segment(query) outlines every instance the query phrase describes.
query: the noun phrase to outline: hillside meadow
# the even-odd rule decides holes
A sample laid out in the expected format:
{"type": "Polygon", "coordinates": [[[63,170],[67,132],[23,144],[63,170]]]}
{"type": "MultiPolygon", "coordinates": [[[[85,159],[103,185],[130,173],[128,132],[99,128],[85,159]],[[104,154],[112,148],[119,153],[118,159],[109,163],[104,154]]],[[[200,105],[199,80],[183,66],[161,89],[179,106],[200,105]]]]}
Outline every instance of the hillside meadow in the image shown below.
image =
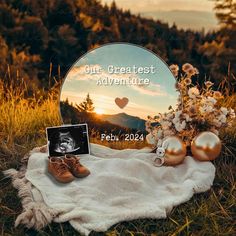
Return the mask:
{"type": "MultiPolygon", "coordinates": [[[[109,236],[124,235],[197,235],[223,235],[228,236],[236,234],[235,219],[236,215],[236,189],[235,181],[236,161],[235,157],[236,147],[236,129],[234,125],[230,130],[223,131],[221,135],[224,148],[220,157],[214,161],[216,168],[216,176],[213,187],[208,192],[196,195],[189,201],[173,209],[168,218],[163,220],[143,219],[120,223],[114,226],[104,234],[92,233],[92,235],[105,235],[109,236]]],[[[56,83],[49,91],[38,90],[27,97],[27,85],[22,79],[17,85],[11,84],[7,86],[0,81],[0,172],[9,168],[15,168],[19,169],[21,165],[21,158],[30,150],[34,147],[46,144],[45,128],[49,126],[61,125],[61,121],[59,110],[58,98],[60,83],[56,83]]],[[[4,236],[11,235],[17,235],[21,236],[28,235],[64,235],[68,236],[73,235],[79,235],[68,223],[60,224],[54,223],[38,232],[32,229],[27,229],[22,226],[14,229],[14,222],[17,216],[22,211],[20,200],[17,196],[17,191],[12,187],[10,179],[5,178],[1,173],[0,180],[0,235],[4,236]]],[[[226,96],[223,102],[225,106],[230,106],[236,108],[235,100],[236,95],[226,96]]],[[[113,148],[122,149],[127,147],[127,143],[118,142],[114,144],[102,142],[104,144],[113,148]]],[[[97,139],[92,138],[91,142],[102,143],[97,139]]],[[[136,144],[132,144],[128,147],[134,148],[136,144]]]]}

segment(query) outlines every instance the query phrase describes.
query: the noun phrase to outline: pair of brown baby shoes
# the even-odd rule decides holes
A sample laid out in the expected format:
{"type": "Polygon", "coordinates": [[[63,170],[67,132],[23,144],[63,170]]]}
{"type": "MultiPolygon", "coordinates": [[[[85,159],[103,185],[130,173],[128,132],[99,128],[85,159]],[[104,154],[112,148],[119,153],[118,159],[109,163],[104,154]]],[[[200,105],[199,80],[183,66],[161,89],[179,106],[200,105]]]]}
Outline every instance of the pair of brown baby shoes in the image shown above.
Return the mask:
{"type": "Polygon", "coordinates": [[[66,154],[63,158],[55,157],[49,157],[48,168],[48,172],[58,181],[62,183],[68,183],[72,181],[77,177],[78,178],[82,178],[88,176],[91,172],[79,162],[79,158],[75,156],[70,154],[66,154]]]}

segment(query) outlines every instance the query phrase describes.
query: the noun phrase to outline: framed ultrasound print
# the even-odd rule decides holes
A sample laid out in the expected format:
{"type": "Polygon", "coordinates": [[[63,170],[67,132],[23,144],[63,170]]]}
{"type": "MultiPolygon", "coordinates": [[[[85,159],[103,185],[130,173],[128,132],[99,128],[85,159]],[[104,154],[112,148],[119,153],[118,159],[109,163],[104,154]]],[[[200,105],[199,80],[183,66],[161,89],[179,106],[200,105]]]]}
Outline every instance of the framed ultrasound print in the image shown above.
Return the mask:
{"type": "Polygon", "coordinates": [[[72,154],[76,155],[85,154],[89,154],[90,152],[88,134],[88,129],[87,124],[80,124],[76,125],[69,125],[53,127],[49,127],[46,129],[48,145],[48,152],[49,156],[62,156],[66,154],[72,154]]]}

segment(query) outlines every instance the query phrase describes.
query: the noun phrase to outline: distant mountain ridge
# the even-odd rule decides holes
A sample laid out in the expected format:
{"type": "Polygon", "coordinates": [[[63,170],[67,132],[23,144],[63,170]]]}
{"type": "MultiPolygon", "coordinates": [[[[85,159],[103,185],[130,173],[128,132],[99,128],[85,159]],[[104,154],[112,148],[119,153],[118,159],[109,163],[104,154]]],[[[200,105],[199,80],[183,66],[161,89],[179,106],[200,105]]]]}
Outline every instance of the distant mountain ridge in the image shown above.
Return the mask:
{"type": "Polygon", "coordinates": [[[203,28],[207,31],[212,30],[217,28],[217,20],[215,16],[214,12],[188,10],[190,11],[184,10],[173,10],[171,11],[161,11],[145,12],[141,13],[141,16],[145,17],[152,18],[155,20],[161,20],[161,21],[169,23],[171,26],[174,22],[176,24],[178,28],[187,29],[197,30],[199,31],[203,29],[203,28]]]}
{"type": "Polygon", "coordinates": [[[106,114],[100,115],[100,119],[110,122],[110,123],[118,125],[123,127],[127,127],[131,129],[137,129],[135,130],[145,131],[145,120],[138,117],[129,115],[125,113],[117,113],[119,114],[109,115],[106,114]]]}

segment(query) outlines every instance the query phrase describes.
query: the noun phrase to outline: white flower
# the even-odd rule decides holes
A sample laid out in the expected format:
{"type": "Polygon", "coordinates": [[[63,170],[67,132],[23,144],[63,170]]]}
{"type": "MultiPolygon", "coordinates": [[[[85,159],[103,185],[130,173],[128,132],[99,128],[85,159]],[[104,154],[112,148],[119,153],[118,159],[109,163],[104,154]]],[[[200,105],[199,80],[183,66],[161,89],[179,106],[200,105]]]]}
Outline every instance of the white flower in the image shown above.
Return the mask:
{"type": "Polygon", "coordinates": [[[192,121],[192,119],[188,114],[184,114],[185,120],[188,122],[192,121]]]}
{"type": "Polygon", "coordinates": [[[168,113],[166,117],[167,120],[171,120],[173,117],[174,116],[173,113],[168,113]]]}
{"type": "Polygon", "coordinates": [[[165,120],[165,121],[160,122],[161,125],[164,130],[169,128],[172,124],[171,122],[165,120]]]}
{"type": "Polygon", "coordinates": [[[200,106],[199,110],[201,114],[210,113],[214,111],[214,108],[213,107],[209,105],[210,106],[206,105],[205,105],[201,107],[200,106]]]}
{"type": "Polygon", "coordinates": [[[182,110],[177,111],[175,113],[175,117],[178,117],[182,114],[182,110]]]}
{"type": "Polygon", "coordinates": [[[179,121],[179,117],[176,117],[172,120],[173,124],[177,124],[179,121]]]}
{"type": "Polygon", "coordinates": [[[164,137],[172,136],[176,134],[171,130],[165,130],[163,133],[164,137]]]}
{"type": "Polygon", "coordinates": [[[186,127],[186,122],[184,121],[181,123],[176,123],[175,125],[175,129],[179,132],[183,131],[186,127]]]}
{"type": "Polygon", "coordinates": [[[185,129],[186,127],[186,121],[183,121],[181,124],[182,129],[185,129]]]}
{"type": "Polygon", "coordinates": [[[210,103],[214,105],[215,103],[216,105],[217,100],[214,98],[209,96],[209,98],[208,96],[206,100],[208,104],[209,103],[210,103]]]}
{"type": "Polygon", "coordinates": [[[178,124],[175,124],[175,129],[179,132],[183,131],[182,130],[181,125],[180,127],[180,123],[176,123],[178,124]]]}
{"type": "Polygon", "coordinates": [[[180,119],[180,115],[182,114],[182,110],[177,111],[175,112],[175,116],[172,121],[173,125],[174,124],[178,123],[180,119]]]}
{"type": "Polygon", "coordinates": [[[189,89],[188,94],[190,98],[194,99],[200,94],[199,90],[195,87],[193,87],[189,89]]]}
{"type": "Polygon", "coordinates": [[[215,120],[214,118],[212,122],[214,123],[212,124],[219,128],[220,126],[221,128],[222,124],[219,120],[215,118],[215,120]]]}
{"type": "Polygon", "coordinates": [[[150,134],[146,135],[146,139],[148,143],[153,145],[156,144],[156,140],[153,134],[149,133],[150,134]]]}
{"type": "Polygon", "coordinates": [[[226,116],[228,113],[229,112],[227,108],[223,107],[220,108],[220,109],[222,113],[226,116]]]}
{"type": "Polygon", "coordinates": [[[222,123],[226,123],[227,120],[226,115],[222,114],[218,117],[218,120],[222,123]]]}
{"type": "Polygon", "coordinates": [[[217,101],[215,98],[209,96],[207,97],[203,97],[201,101],[202,104],[211,105],[215,105],[217,101]]]}

